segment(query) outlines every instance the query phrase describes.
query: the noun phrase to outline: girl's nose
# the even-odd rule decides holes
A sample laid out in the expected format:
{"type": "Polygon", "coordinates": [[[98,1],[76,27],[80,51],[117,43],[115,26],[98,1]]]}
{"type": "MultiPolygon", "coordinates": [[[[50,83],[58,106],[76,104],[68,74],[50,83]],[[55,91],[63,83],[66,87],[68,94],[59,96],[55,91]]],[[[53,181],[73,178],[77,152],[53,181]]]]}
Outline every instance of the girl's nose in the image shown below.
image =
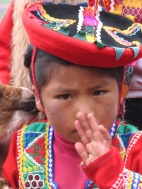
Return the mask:
{"type": "Polygon", "coordinates": [[[94,104],[91,102],[84,101],[80,103],[79,102],[77,109],[76,116],[77,118],[78,113],[81,112],[86,116],[89,114],[87,113],[92,113],[95,117],[95,111],[94,104]]]}

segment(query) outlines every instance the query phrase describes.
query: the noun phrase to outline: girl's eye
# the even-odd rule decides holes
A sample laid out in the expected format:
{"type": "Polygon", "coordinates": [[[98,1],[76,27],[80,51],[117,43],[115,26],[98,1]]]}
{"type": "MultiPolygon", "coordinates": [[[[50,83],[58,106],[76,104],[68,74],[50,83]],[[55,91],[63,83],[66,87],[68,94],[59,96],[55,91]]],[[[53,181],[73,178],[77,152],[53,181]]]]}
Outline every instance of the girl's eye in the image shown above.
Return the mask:
{"type": "Polygon", "coordinates": [[[69,99],[71,99],[71,96],[68,94],[62,94],[64,95],[60,95],[59,98],[64,100],[69,99]]]}
{"type": "Polygon", "coordinates": [[[95,96],[100,96],[104,94],[106,92],[102,90],[97,90],[99,91],[96,91],[92,94],[95,96]]]}

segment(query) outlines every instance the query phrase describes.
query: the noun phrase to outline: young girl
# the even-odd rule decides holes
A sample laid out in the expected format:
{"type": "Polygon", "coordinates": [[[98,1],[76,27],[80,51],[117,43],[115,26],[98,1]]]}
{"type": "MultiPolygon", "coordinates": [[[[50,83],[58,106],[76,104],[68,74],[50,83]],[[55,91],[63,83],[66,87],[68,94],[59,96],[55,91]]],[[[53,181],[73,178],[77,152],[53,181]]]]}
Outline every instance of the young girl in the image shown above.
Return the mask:
{"type": "Polygon", "coordinates": [[[142,56],[142,50],[140,45],[142,42],[142,38],[140,29],[141,25],[133,23],[132,21],[119,15],[113,14],[103,11],[96,1],[96,7],[83,7],[67,5],[54,5],[41,2],[29,6],[24,12],[23,16],[24,26],[35,49],[29,48],[25,57],[25,65],[30,68],[30,74],[34,85],[33,89],[35,92],[37,109],[44,113],[49,121],[42,121],[29,125],[25,124],[13,137],[8,157],[3,167],[3,176],[10,184],[14,188],[20,188],[67,189],[81,189],[98,188],[102,189],[119,188],[142,188],[142,163],[141,158],[142,152],[141,148],[142,134],[133,126],[115,121],[119,110],[119,106],[123,99],[124,83],[124,66],[142,56]]]}

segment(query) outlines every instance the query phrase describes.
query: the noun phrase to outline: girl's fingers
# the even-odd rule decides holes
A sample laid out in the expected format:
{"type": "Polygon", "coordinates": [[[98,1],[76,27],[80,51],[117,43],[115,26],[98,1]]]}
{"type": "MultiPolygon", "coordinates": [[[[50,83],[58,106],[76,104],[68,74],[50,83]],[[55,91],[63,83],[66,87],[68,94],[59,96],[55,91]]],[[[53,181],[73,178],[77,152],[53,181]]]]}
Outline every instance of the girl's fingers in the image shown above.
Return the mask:
{"type": "Polygon", "coordinates": [[[92,113],[90,113],[87,115],[87,119],[88,121],[90,126],[90,130],[92,133],[92,137],[91,141],[94,141],[99,142],[100,140],[100,142],[104,140],[104,138],[103,134],[99,128],[99,125],[92,113]]]}
{"type": "Polygon", "coordinates": [[[80,112],[77,117],[77,120],[75,121],[75,125],[82,142],[78,142],[75,144],[75,148],[85,164],[87,165],[87,164],[101,156],[105,153],[109,151],[111,146],[111,138],[109,133],[107,129],[102,125],[98,125],[98,124],[95,118],[92,113],[89,113],[87,116],[83,114],[80,112]]]}
{"type": "Polygon", "coordinates": [[[99,129],[103,135],[104,139],[108,141],[109,139],[111,142],[111,137],[108,131],[103,125],[99,125],[99,129]]]}
{"type": "Polygon", "coordinates": [[[76,144],[75,142],[75,148],[77,152],[83,161],[85,163],[86,163],[88,156],[88,154],[85,147],[81,142],[77,142],[76,144]]]}
{"type": "Polygon", "coordinates": [[[86,131],[87,131],[89,127],[87,118],[84,114],[80,112],[77,117],[77,118],[80,123],[80,124],[86,133],[86,131]]]}
{"type": "Polygon", "coordinates": [[[86,117],[84,114],[80,113],[79,113],[75,122],[75,125],[82,142],[77,142],[75,145],[76,150],[82,159],[85,164],[86,165],[90,163],[92,161],[103,155],[105,153],[109,151],[111,146],[111,138],[109,133],[107,129],[102,125],[98,125],[98,124],[95,118],[92,113],[89,113],[86,117]]]}
{"type": "Polygon", "coordinates": [[[84,144],[85,145],[90,142],[94,141],[94,140],[98,141],[103,139],[102,133],[100,132],[98,123],[97,122],[95,118],[92,113],[89,113],[86,117],[83,113],[79,112],[81,113],[78,113],[77,119],[75,123],[76,129],[77,129],[82,141],[84,144]]]}
{"type": "Polygon", "coordinates": [[[86,116],[82,113],[80,112],[77,117],[78,120],[76,120],[75,124],[79,134],[81,138],[85,145],[86,144],[89,142],[92,142],[93,140],[97,141],[106,140],[110,140],[111,138],[109,133],[106,128],[102,125],[99,125],[96,120],[92,113],[90,113],[86,116]]]}
{"type": "Polygon", "coordinates": [[[87,144],[88,142],[93,140],[93,133],[90,128],[90,125],[87,119],[87,116],[86,116],[80,112],[77,117],[77,118],[79,122],[80,126],[80,128],[81,126],[84,131],[84,136],[85,134],[87,139],[88,138],[87,144]]]}
{"type": "Polygon", "coordinates": [[[92,113],[90,113],[87,115],[87,119],[89,123],[90,127],[90,128],[92,131],[93,132],[98,131],[98,126],[99,126],[95,118],[92,113]]]}
{"type": "Polygon", "coordinates": [[[107,129],[102,125],[98,125],[98,124],[95,118],[92,113],[89,113],[87,116],[88,121],[92,132],[93,133],[95,134],[93,136],[94,140],[98,141],[98,140],[102,141],[100,140],[104,141],[111,140],[110,134],[109,133],[107,129]]]}
{"type": "Polygon", "coordinates": [[[75,126],[81,139],[81,140],[85,146],[87,143],[89,143],[88,137],[87,137],[83,127],[82,126],[79,121],[80,120],[76,120],[75,122],[75,126]]]}

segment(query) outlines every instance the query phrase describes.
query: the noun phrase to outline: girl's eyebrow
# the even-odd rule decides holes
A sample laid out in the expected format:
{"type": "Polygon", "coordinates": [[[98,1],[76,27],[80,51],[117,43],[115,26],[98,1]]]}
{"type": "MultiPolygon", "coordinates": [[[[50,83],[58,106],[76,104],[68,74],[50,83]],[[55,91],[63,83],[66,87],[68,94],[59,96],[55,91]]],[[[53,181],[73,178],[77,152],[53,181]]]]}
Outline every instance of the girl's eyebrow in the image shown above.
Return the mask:
{"type": "Polygon", "coordinates": [[[66,88],[59,87],[55,88],[51,91],[55,93],[61,92],[59,93],[67,93],[71,92],[76,91],[75,89],[67,88],[66,88]]]}
{"type": "MultiPolygon", "coordinates": [[[[58,86],[54,88],[53,86],[52,93],[56,93],[60,92],[61,93],[66,93],[75,92],[78,90],[76,89],[75,89],[71,86],[58,86]]],[[[92,84],[92,86],[88,87],[88,90],[93,90],[94,88],[94,90],[98,89],[102,87],[105,87],[111,84],[111,82],[107,81],[103,81],[105,82],[100,83],[96,85],[97,84],[92,84]]]]}

